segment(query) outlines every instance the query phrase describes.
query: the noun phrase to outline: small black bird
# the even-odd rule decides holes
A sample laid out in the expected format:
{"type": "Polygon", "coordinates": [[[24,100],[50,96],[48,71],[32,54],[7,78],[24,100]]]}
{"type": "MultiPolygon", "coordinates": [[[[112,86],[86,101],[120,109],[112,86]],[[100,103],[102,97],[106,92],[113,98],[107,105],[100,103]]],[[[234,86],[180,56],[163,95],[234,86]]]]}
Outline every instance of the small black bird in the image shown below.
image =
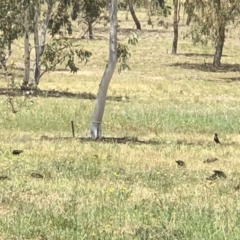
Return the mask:
{"type": "Polygon", "coordinates": [[[216,174],[217,174],[218,177],[228,178],[227,177],[226,175],[223,171],[217,170],[212,171],[216,174]]]}
{"type": "Polygon", "coordinates": [[[218,134],[216,132],[214,135],[214,141],[219,144],[220,144],[219,137],[218,139],[218,134]]]}
{"type": "Polygon", "coordinates": [[[226,174],[222,171],[218,170],[214,170],[214,172],[213,170],[214,174],[207,178],[205,179],[208,180],[216,180],[218,178],[227,178],[226,174]]]}
{"type": "Polygon", "coordinates": [[[0,180],[9,180],[11,179],[7,176],[5,175],[1,175],[3,176],[0,176],[0,180]]]}
{"type": "Polygon", "coordinates": [[[233,188],[237,191],[238,190],[240,190],[240,184],[235,187],[233,188]]]}
{"type": "Polygon", "coordinates": [[[206,163],[210,163],[214,162],[218,160],[218,158],[208,158],[203,162],[206,163]]]}
{"type": "Polygon", "coordinates": [[[18,155],[22,153],[24,151],[22,150],[13,150],[12,153],[14,155],[18,155]]]}
{"type": "Polygon", "coordinates": [[[176,163],[180,166],[185,166],[185,163],[181,160],[176,160],[176,163]]]}
{"type": "Polygon", "coordinates": [[[31,177],[36,178],[41,178],[42,180],[43,177],[44,176],[38,173],[33,173],[32,172],[31,177]]]}

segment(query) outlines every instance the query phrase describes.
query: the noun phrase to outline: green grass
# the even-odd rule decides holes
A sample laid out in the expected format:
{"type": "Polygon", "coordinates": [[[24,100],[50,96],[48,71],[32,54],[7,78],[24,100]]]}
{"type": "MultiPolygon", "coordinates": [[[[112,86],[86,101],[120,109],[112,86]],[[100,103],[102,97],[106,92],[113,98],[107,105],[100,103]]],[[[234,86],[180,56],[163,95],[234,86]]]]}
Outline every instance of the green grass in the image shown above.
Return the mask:
{"type": "MultiPolygon", "coordinates": [[[[234,190],[240,180],[239,155],[240,138],[239,133],[239,106],[240,82],[231,80],[239,78],[239,73],[234,70],[234,64],[239,64],[235,54],[240,50],[236,31],[226,38],[222,70],[216,71],[204,66],[204,60],[210,65],[213,57],[199,55],[214,53],[211,47],[192,46],[190,40],[179,39],[179,55],[171,56],[172,29],[155,28],[156,32],[146,31],[140,34],[139,44],[135,47],[130,47],[132,54],[130,61],[132,71],[114,75],[107,94],[112,97],[123,97],[123,101],[107,101],[103,122],[103,135],[114,137],[129,136],[148,141],[149,145],[131,142],[124,144],[93,142],[81,142],[76,139],[62,140],[58,137],[71,137],[71,120],[75,123],[76,137],[89,137],[90,121],[95,101],[78,99],[37,97],[17,114],[11,113],[5,97],[1,95],[0,128],[0,176],[6,175],[11,179],[0,181],[0,239],[133,239],[204,240],[239,239],[240,232],[239,228],[240,218],[239,192],[234,190]],[[215,168],[226,172],[227,178],[214,181],[206,181],[215,168]],[[214,144],[213,137],[214,132],[219,133],[221,145],[214,144]],[[210,164],[202,163],[209,157],[216,157],[220,160],[210,164]],[[12,156],[11,149],[24,149],[20,156],[12,156]],[[186,163],[186,167],[181,168],[174,162],[180,158],[186,163]],[[44,175],[43,179],[31,178],[33,171],[44,175]],[[57,138],[54,140],[41,140],[42,135],[57,138]],[[197,54],[190,56],[184,54],[197,54]]],[[[82,41],[83,46],[94,53],[88,65],[80,65],[80,71],[75,75],[59,71],[44,75],[39,87],[44,90],[54,89],[60,91],[97,93],[99,83],[106,63],[108,44],[107,40],[82,41]]],[[[145,24],[147,17],[142,13],[138,13],[145,29],[152,30],[145,24]]],[[[22,64],[20,52],[12,56],[18,66],[22,64]]],[[[107,37],[98,25],[95,34],[107,37]]],[[[132,22],[120,22],[122,28],[132,26],[132,22]]],[[[13,46],[16,50],[22,44],[20,40],[13,46]]],[[[2,79],[0,85],[6,87],[6,79],[2,79]]],[[[23,100],[14,98],[16,105],[23,100]]],[[[120,31],[120,38],[126,40],[120,31]]]]}

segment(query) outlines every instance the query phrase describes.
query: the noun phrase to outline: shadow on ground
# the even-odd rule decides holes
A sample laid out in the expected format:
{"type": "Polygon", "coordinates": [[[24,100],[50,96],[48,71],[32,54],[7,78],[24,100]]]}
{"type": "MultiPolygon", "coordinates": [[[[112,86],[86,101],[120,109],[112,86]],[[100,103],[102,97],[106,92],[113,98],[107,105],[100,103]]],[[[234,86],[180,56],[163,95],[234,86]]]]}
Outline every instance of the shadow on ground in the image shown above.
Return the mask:
{"type": "MultiPolygon", "coordinates": [[[[176,56],[180,56],[193,57],[209,57],[213,58],[214,55],[213,54],[209,54],[195,53],[177,53],[176,56]]],[[[226,56],[228,55],[223,55],[226,56]]]]}
{"type": "MultiPolygon", "coordinates": [[[[74,139],[80,141],[81,143],[90,142],[102,143],[106,143],[127,144],[125,143],[144,145],[162,145],[171,144],[175,145],[196,146],[207,146],[212,147],[210,146],[215,146],[215,143],[207,141],[203,141],[189,142],[185,140],[168,141],[160,140],[140,140],[136,137],[104,137],[97,139],[93,139],[89,137],[80,137],[76,138],[70,137],[49,137],[45,135],[44,135],[39,139],[42,141],[55,141],[59,140],[70,141],[74,139]]],[[[229,142],[227,143],[221,144],[220,148],[221,147],[232,145],[239,145],[235,142],[229,142]]]]}
{"type": "Polygon", "coordinates": [[[139,140],[138,138],[134,137],[123,137],[119,138],[115,137],[104,137],[96,139],[95,139],[88,137],[81,137],[77,138],[69,137],[50,137],[43,135],[40,140],[54,141],[55,140],[71,140],[75,139],[80,141],[81,142],[90,142],[109,143],[113,143],[124,144],[128,143],[141,144],[158,145],[162,143],[163,142],[152,140],[146,140],[148,141],[139,140]]]}
{"type": "Polygon", "coordinates": [[[207,63],[200,64],[198,63],[173,63],[175,64],[170,64],[167,66],[174,67],[180,67],[184,69],[198,70],[206,72],[235,72],[240,71],[240,64],[222,64],[219,68],[215,68],[211,65],[213,64],[207,63]]]}
{"type": "Polygon", "coordinates": [[[233,82],[235,82],[240,81],[240,77],[231,77],[229,78],[222,78],[222,80],[223,80],[230,83],[233,82]]]}
{"type": "MultiPolygon", "coordinates": [[[[67,98],[84,99],[96,100],[96,95],[94,94],[85,92],[81,93],[74,93],[65,91],[47,90],[28,90],[16,89],[0,88],[0,95],[7,95],[15,97],[16,96],[21,96],[26,95],[24,96],[41,97],[61,98],[67,98]]],[[[129,101],[129,97],[117,96],[107,96],[107,100],[114,101],[119,101],[117,102],[124,101],[129,101]]]]}

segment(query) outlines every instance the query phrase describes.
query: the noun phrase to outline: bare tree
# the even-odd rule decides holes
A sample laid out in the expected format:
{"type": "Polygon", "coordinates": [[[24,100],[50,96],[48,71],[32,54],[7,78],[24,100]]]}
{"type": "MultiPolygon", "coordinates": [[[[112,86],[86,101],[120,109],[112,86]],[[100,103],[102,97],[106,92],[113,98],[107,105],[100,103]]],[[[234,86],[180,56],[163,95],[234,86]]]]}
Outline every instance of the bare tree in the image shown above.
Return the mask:
{"type": "Polygon", "coordinates": [[[94,110],[91,121],[90,133],[92,138],[96,139],[101,137],[101,125],[105,107],[107,93],[109,84],[113,75],[116,66],[117,60],[117,23],[118,25],[117,18],[117,9],[118,7],[117,0],[111,0],[109,7],[110,30],[109,47],[109,59],[100,83],[97,97],[94,110]]]}

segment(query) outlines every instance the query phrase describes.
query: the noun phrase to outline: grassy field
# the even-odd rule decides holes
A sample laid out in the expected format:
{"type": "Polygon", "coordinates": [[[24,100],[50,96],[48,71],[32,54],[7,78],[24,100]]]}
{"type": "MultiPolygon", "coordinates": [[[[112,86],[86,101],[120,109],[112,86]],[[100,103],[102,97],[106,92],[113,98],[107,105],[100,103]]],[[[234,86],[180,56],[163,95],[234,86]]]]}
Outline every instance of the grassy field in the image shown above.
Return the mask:
{"type": "MultiPolygon", "coordinates": [[[[89,142],[81,142],[76,139],[61,140],[57,137],[71,137],[70,121],[75,121],[76,137],[89,137],[90,121],[94,106],[94,100],[67,98],[32,98],[33,103],[16,114],[10,113],[5,96],[1,96],[0,127],[0,175],[7,175],[10,179],[0,181],[0,239],[138,239],[205,240],[240,239],[240,194],[233,188],[240,183],[240,137],[239,133],[240,115],[239,39],[237,30],[232,29],[227,34],[221,68],[217,71],[211,68],[214,49],[210,46],[192,46],[191,41],[180,36],[177,56],[171,56],[172,30],[156,27],[152,28],[146,24],[147,16],[140,14],[143,30],[139,35],[139,44],[130,48],[132,55],[130,61],[131,71],[114,74],[108,93],[113,99],[107,101],[103,124],[103,135],[107,137],[136,137],[140,140],[145,140],[146,144],[139,144],[133,141],[126,144],[89,142]],[[224,171],[228,178],[220,178],[213,181],[206,180],[215,169],[224,171]],[[216,131],[220,136],[221,145],[215,144],[212,137],[216,131]],[[213,163],[203,163],[208,157],[216,157],[220,160],[213,163]],[[12,155],[12,149],[24,149],[23,153],[18,156],[12,155]],[[31,178],[31,173],[41,173],[44,179],[31,178]],[[178,167],[175,160],[184,160],[186,167],[178,167]],[[57,138],[54,140],[41,140],[42,135],[57,138]],[[123,101],[113,101],[115,97],[120,97],[123,101]]],[[[54,89],[58,91],[97,93],[99,83],[107,60],[108,50],[108,29],[97,25],[95,41],[82,40],[83,46],[94,53],[88,65],[81,65],[78,74],[72,75],[66,71],[58,71],[44,75],[39,87],[43,90],[54,89]]],[[[125,34],[134,22],[120,22],[119,39],[128,40],[125,34]]],[[[18,55],[13,57],[17,65],[22,66],[20,50],[18,55]]],[[[18,40],[14,47],[18,50],[22,43],[18,40]]],[[[6,79],[2,79],[0,85],[6,86],[6,79]]],[[[183,25],[180,29],[181,33],[186,30],[183,25]]],[[[120,20],[125,18],[120,14],[120,20]]]]}

